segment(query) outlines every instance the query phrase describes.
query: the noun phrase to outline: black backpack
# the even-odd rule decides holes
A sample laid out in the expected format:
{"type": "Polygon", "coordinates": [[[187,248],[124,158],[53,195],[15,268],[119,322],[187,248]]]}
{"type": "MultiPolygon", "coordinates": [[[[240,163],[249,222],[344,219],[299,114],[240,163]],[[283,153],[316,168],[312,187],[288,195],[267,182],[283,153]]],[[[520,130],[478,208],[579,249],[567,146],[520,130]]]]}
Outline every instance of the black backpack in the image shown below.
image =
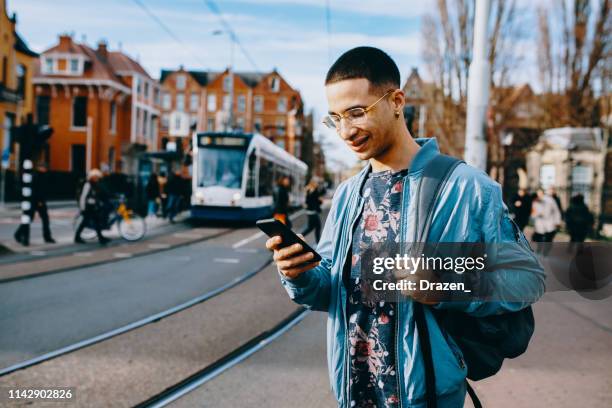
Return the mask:
{"type": "MultiPolygon", "coordinates": [[[[534,319],[532,310],[530,306],[519,311],[484,317],[475,317],[462,312],[431,309],[441,329],[452,337],[461,350],[468,369],[467,377],[475,381],[489,377],[498,372],[505,358],[514,358],[525,352],[534,330],[534,319]]],[[[440,154],[430,161],[425,168],[418,193],[417,222],[417,235],[414,242],[427,243],[435,203],[439,194],[451,173],[462,161],[452,157],[440,154]]],[[[424,313],[424,305],[415,301],[414,306],[415,318],[424,360],[425,372],[427,408],[436,408],[435,375],[427,326],[424,313]]],[[[467,390],[476,408],[482,407],[480,402],[468,382],[467,390]]]]}

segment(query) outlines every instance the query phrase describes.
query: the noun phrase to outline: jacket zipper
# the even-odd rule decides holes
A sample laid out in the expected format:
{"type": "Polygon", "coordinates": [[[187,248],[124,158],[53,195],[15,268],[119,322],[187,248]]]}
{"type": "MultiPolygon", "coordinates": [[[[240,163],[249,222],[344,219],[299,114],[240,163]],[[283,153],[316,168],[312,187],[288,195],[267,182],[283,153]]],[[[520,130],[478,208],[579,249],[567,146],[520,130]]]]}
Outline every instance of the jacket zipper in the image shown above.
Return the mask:
{"type": "MultiPolygon", "coordinates": [[[[399,334],[399,325],[401,313],[401,301],[400,294],[397,293],[396,311],[395,320],[396,331],[395,336],[395,366],[397,378],[397,385],[399,405],[400,408],[403,406],[402,385],[401,375],[402,369],[399,363],[399,353],[400,349],[399,334]]],[[[409,185],[409,176],[406,176],[402,189],[402,198],[401,202],[402,210],[402,215],[406,215],[406,219],[402,219],[400,223],[400,245],[404,242],[405,244],[404,229],[404,225],[406,221],[408,213],[404,207],[406,196],[406,185],[409,185]]],[[[400,251],[403,249],[400,246],[400,251]]]]}
{"type": "MultiPolygon", "coordinates": [[[[343,310],[345,326],[345,371],[344,369],[345,383],[344,390],[345,396],[344,400],[347,407],[350,407],[350,384],[349,375],[350,371],[349,364],[350,359],[348,335],[349,325],[348,326],[347,303],[345,301],[342,306],[343,310]]],[[[346,265],[347,258],[351,246],[355,225],[363,208],[363,199],[359,196],[356,210],[354,218],[351,223],[350,233],[348,237],[347,250],[343,264],[342,270],[342,274],[344,274],[344,269],[346,265]]],[[[348,291],[344,288],[346,292],[346,299],[348,299],[348,291]]],[[[344,281],[342,277],[342,286],[344,286],[344,281]]]]}

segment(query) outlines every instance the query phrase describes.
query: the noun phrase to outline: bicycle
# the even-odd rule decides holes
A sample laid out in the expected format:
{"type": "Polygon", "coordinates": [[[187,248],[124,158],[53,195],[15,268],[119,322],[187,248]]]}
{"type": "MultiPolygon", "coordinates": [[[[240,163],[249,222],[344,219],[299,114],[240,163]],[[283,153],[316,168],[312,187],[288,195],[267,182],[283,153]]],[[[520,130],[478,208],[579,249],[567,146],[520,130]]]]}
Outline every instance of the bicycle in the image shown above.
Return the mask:
{"type": "MultiPolygon", "coordinates": [[[[101,220],[101,230],[110,230],[116,223],[119,234],[125,241],[134,242],[140,240],[145,236],[147,229],[145,219],[127,207],[126,201],[124,196],[120,195],[117,203],[110,203],[113,207],[112,210],[101,208],[101,212],[105,215],[104,220],[101,220]]],[[[92,240],[96,238],[95,228],[92,221],[85,226],[81,236],[84,240],[92,240]]],[[[79,213],[75,217],[73,221],[73,229],[75,232],[82,220],[83,216],[79,213]]]]}

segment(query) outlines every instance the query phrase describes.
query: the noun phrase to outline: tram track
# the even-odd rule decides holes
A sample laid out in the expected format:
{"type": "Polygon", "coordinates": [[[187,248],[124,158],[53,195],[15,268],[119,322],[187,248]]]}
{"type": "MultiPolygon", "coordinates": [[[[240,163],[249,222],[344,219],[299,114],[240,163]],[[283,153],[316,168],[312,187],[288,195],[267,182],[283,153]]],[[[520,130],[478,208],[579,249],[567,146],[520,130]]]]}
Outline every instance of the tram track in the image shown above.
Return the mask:
{"type": "Polygon", "coordinates": [[[272,328],[261,333],[206,367],[159,393],[136,405],[135,408],[160,408],[166,406],[201,386],[238,364],[265,347],[302,321],[310,312],[310,310],[300,307],[272,328]]]}
{"type": "MultiPolygon", "coordinates": [[[[203,294],[177,305],[120,327],[52,351],[30,359],[0,369],[0,378],[20,370],[28,368],[78,350],[104,341],[109,339],[159,321],[165,318],[178,313],[196,305],[204,302],[250,279],[263,270],[273,262],[271,256],[263,264],[250,271],[235,278],[229,282],[203,294]]],[[[228,234],[237,230],[232,229],[194,241],[189,242],[169,248],[162,249],[167,250],[204,241],[211,238],[217,238],[228,234]]],[[[63,272],[83,267],[95,266],[89,263],[88,265],[75,267],[60,271],[51,271],[47,273],[38,274],[11,280],[34,278],[42,275],[46,275],[63,272]]],[[[122,260],[121,258],[117,258],[95,264],[96,265],[110,263],[122,260]]],[[[305,213],[302,210],[292,215],[292,220],[305,213]]],[[[0,283],[6,282],[9,280],[0,280],[0,283]]],[[[259,232],[252,236],[259,236],[259,232]]],[[[159,249],[151,252],[159,252],[159,249]]],[[[235,245],[234,249],[239,250],[235,245]]]]}

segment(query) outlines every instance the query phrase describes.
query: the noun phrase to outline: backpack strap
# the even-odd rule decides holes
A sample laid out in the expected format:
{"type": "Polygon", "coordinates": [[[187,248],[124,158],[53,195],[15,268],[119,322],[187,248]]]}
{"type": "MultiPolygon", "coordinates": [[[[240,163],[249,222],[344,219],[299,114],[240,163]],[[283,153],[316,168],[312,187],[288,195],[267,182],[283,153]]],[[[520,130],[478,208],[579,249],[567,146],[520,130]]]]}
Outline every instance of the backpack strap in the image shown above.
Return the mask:
{"type": "MultiPolygon", "coordinates": [[[[464,161],[446,155],[438,154],[426,166],[417,190],[416,229],[414,244],[421,246],[427,241],[432,219],[434,206],[442,188],[455,168],[464,161]]],[[[430,339],[423,306],[420,302],[414,302],[413,307],[415,320],[424,363],[427,408],[437,408],[437,403],[435,381],[435,376],[430,339]]],[[[420,251],[421,248],[412,248],[420,251]]]]}

